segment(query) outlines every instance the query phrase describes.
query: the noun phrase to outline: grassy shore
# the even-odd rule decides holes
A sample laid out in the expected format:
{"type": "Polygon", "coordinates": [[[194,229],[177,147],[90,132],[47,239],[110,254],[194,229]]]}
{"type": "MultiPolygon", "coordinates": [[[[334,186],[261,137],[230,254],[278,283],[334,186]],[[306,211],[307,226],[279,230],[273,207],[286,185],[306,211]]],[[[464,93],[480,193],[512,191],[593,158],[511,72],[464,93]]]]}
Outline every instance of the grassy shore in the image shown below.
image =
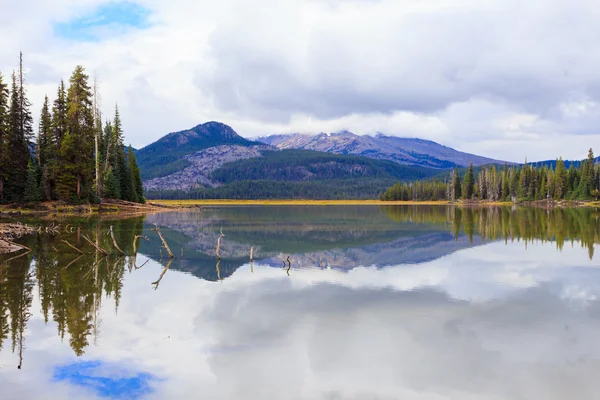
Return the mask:
{"type": "Polygon", "coordinates": [[[325,206],[348,205],[445,205],[452,204],[447,201],[390,201],[368,200],[229,200],[222,199],[218,200],[152,200],[152,203],[175,207],[204,206],[235,206],[258,205],[295,206],[325,206]]]}
{"type": "MultiPolygon", "coordinates": [[[[277,206],[329,206],[352,205],[379,205],[383,206],[398,205],[436,205],[479,206],[511,206],[515,204],[511,202],[491,202],[473,201],[453,203],[444,200],[440,201],[391,201],[369,200],[236,200],[219,199],[215,200],[151,200],[151,203],[172,207],[214,206],[247,206],[254,205],[277,206]]],[[[583,206],[600,207],[600,202],[564,202],[553,203],[554,206],[566,207],[583,206]]],[[[519,204],[526,206],[546,206],[549,204],[543,201],[519,204]]]]}
{"type": "Polygon", "coordinates": [[[29,205],[8,204],[4,205],[0,205],[0,217],[3,215],[11,216],[20,215],[26,216],[45,215],[76,216],[83,215],[120,215],[143,214],[156,212],[171,211],[177,210],[177,208],[159,204],[141,204],[118,200],[104,200],[99,204],[85,204],[75,205],[57,201],[45,202],[29,205]]]}

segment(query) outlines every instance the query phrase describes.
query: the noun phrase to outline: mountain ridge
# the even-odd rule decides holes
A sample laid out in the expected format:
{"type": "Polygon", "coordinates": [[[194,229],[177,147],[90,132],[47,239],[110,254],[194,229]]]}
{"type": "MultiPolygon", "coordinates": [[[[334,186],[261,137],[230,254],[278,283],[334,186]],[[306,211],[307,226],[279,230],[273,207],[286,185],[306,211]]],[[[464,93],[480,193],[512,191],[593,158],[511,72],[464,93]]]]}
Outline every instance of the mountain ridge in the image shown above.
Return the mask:
{"type": "Polygon", "coordinates": [[[348,154],[364,156],[370,158],[392,161],[402,165],[412,165],[440,169],[448,169],[456,166],[461,167],[467,166],[472,162],[474,166],[503,163],[503,161],[459,151],[430,140],[415,138],[405,138],[389,135],[379,132],[374,136],[368,135],[359,135],[347,130],[330,133],[308,134],[298,133],[270,135],[256,138],[256,140],[276,147],[280,149],[299,149],[319,151],[340,154],[348,154]]]}
{"type": "Polygon", "coordinates": [[[156,141],[136,151],[137,160],[144,180],[165,176],[183,169],[191,165],[184,157],[195,152],[221,145],[234,145],[247,147],[262,144],[242,137],[228,125],[215,121],[209,121],[189,129],[170,133],[162,137],[156,141]]]}

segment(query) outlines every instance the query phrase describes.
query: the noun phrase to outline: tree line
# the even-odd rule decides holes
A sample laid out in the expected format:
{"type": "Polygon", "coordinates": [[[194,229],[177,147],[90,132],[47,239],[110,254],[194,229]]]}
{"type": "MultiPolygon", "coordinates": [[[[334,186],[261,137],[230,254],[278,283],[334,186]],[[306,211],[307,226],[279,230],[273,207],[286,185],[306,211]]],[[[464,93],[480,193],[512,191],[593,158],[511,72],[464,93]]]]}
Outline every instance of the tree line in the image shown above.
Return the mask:
{"type": "Polygon", "coordinates": [[[579,208],[554,208],[550,210],[536,207],[453,207],[421,206],[415,205],[404,207],[382,207],[387,215],[395,221],[405,223],[430,224],[438,224],[445,229],[450,229],[457,241],[461,235],[466,235],[472,245],[475,238],[492,241],[502,240],[506,243],[517,241],[522,241],[526,245],[537,241],[556,243],[557,249],[562,250],[565,244],[579,242],[582,248],[587,249],[590,260],[593,259],[595,248],[600,241],[600,220],[595,217],[596,211],[592,208],[585,207],[579,208]]]}
{"type": "Polygon", "coordinates": [[[88,76],[82,66],[77,66],[70,77],[68,87],[61,80],[53,103],[46,96],[42,107],[36,136],[34,132],[30,101],[28,100],[23,67],[23,58],[21,53],[18,71],[13,71],[10,86],[0,72],[0,202],[31,203],[53,200],[60,200],[73,203],[98,202],[101,197],[139,202],[145,202],[140,172],[132,147],[125,148],[121,119],[116,106],[113,121],[107,119],[103,126],[97,86],[91,87],[88,76]]]}
{"type": "Polygon", "coordinates": [[[502,169],[494,165],[481,167],[476,175],[471,163],[465,173],[461,174],[457,166],[446,180],[422,181],[411,183],[397,183],[380,195],[380,199],[385,201],[408,200],[447,200],[452,202],[460,200],[500,201],[519,202],[543,200],[597,200],[600,196],[600,166],[595,160],[593,150],[589,148],[588,157],[579,163],[571,163],[569,168],[565,168],[565,163],[560,157],[556,162],[555,166],[543,164],[505,165],[502,169]]]}

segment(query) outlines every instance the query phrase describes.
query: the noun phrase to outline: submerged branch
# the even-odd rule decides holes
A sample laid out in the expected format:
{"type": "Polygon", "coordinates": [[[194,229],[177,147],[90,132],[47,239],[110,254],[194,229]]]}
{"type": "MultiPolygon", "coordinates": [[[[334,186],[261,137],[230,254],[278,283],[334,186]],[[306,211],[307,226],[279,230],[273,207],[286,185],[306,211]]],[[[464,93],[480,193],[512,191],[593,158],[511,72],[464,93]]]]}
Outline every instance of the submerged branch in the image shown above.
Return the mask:
{"type": "Polygon", "coordinates": [[[171,259],[164,268],[161,273],[157,281],[150,283],[153,285],[155,285],[154,289],[156,290],[158,287],[162,279],[165,274],[169,269],[173,261],[173,259],[171,259]]]}
{"type": "Polygon", "coordinates": [[[107,256],[110,254],[105,250],[103,249],[99,246],[94,243],[89,237],[84,234],[80,235],[94,247],[94,248],[105,256],[107,256]]]}
{"type": "Polygon", "coordinates": [[[222,229],[221,227],[219,238],[218,236],[216,251],[217,258],[220,260],[221,259],[220,252],[221,239],[225,236],[222,231],[222,229]]]}
{"type": "Polygon", "coordinates": [[[133,244],[133,253],[135,257],[137,253],[137,245],[138,239],[142,239],[148,242],[150,241],[148,237],[147,236],[137,235],[134,237],[133,244]]]}
{"type": "Polygon", "coordinates": [[[123,255],[125,255],[125,252],[119,247],[117,243],[114,234],[113,227],[111,224],[109,231],[109,232],[111,236],[114,247],[123,255]]]}
{"type": "Polygon", "coordinates": [[[155,224],[155,229],[152,229],[152,231],[156,231],[159,236],[162,242],[164,248],[165,248],[171,259],[174,258],[174,255],[170,249],[166,241],[163,236],[158,227],[159,226],[155,224]]]}
{"type": "Polygon", "coordinates": [[[84,253],[79,249],[76,247],[72,245],[66,240],[60,240],[76,251],[77,253],[82,254],[84,253]]]}
{"type": "Polygon", "coordinates": [[[79,256],[70,262],[69,264],[62,268],[62,270],[66,270],[67,269],[73,264],[79,260],[83,255],[81,255],[79,256]]]}

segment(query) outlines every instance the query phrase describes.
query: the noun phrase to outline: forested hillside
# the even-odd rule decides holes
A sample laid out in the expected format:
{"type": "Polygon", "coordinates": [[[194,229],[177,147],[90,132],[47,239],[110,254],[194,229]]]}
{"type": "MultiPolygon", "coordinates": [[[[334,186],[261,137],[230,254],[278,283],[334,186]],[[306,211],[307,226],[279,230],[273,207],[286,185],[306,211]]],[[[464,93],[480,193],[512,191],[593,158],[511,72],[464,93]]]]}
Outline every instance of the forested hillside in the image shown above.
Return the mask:
{"type": "Polygon", "coordinates": [[[118,109],[115,109],[114,120],[102,125],[102,116],[97,99],[97,87],[90,87],[88,76],[82,66],[77,66],[70,78],[68,87],[61,81],[52,105],[46,95],[41,111],[37,139],[34,135],[33,120],[30,110],[31,104],[28,98],[21,54],[18,72],[13,71],[10,88],[0,73],[0,202],[30,203],[45,200],[60,200],[77,203],[90,201],[96,202],[102,197],[140,202],[145,201],[139,167],[131,148],[125,149],[122,127],[118,109]]]}
{"type": "Polygon", "coordinates": [[[262,157],[252,158],[226,163],[212,173],[211,177],[215,187],[197,187],[190,190],[155,190],[147,191],[148,198],[178,199],[182,198],[277,199],[291,198],[302,199],[364,199],[375,198],[390,185],[399,180],[406,181],[429,178],[437,174],[440,170],[418,167],[401,166],[392,162],[369,159],[363,157],[299,150],[284,150],[280,151],[262,151],[262,157]]]}
{"type": "Polygon", "coordinates": [[[213,179],[224,184],[242,180],[268,180],[292,182],[296,181],[357,179],[361,178],[413,180],[430,177],[439,172],[431,169],[420,167],[401,166],[392,162],[369,159],[364,157],[326,153],[304,150],[284,150],[280,151],[263,151],[263,157],[249,159],[228,163],[213,172],[213,179]]]}

